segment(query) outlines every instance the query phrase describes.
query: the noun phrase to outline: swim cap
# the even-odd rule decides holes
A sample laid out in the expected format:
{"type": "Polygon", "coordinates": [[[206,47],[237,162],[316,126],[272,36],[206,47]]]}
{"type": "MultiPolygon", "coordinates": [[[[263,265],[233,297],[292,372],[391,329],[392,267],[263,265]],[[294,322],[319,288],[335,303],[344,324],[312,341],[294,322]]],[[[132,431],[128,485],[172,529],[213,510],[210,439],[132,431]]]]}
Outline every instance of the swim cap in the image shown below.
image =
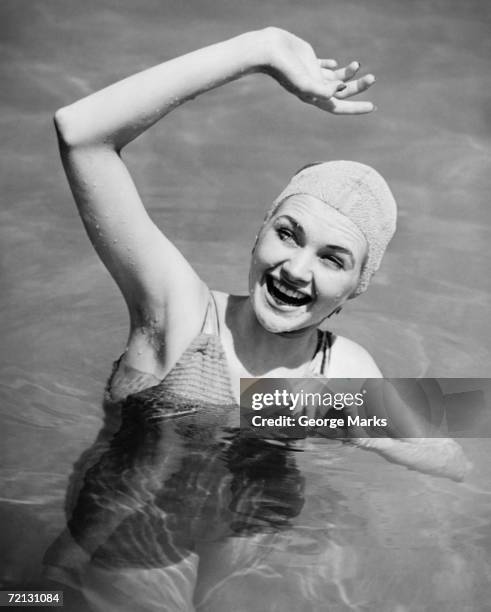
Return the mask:
{"type": "Polygon", "coordinates": [[[396,202],[386,182],[378,172],[369,166],[354,161],[333,161],[312,163],[298,171],[275,201],[266,216],[265,222],[269,220],[281,203],[290,196],[302,194],[314,196],[346,216],[353,222],[366,238],[368,246],[368,256],[361,273],[359,283],[353,295],[359,295],[365,291],[373,274],[378,270],[385,250],[395,232],[397,212],[396,202]]]}

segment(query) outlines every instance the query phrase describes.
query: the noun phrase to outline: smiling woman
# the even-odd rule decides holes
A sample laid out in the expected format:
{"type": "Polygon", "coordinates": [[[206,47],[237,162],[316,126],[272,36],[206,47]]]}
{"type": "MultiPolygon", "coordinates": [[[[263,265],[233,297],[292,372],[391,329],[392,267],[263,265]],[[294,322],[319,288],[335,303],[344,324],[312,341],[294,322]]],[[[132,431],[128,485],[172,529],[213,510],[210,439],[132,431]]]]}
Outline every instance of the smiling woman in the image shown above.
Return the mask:
{"type": "MultiPolygon", "coordinates": [[[[213,308],[220,323],[220,339],[237,401],[240,376],[298,376],[307,373],[320,345],[327,354],[321,361],[337,369],[338,375],[362,378],[381,374],[366,352],[355,344],[332,336],[319,344],[318,325],[349,299],[366,288],[370,274],[359,281],[367,269],[363,259],[381,258],[370,241],[371,221],[381,216],[379,198],[370,195],[374,177],[385,186],[384,198],[390,193],[382,178],[364,165],[351,163],[315,164],[302,170],[290,184],[263,227],[255,247],[251,272],[250,296],[243,298],[211,293],[185,259],[149,218],[119,153],[120,149],[180,104],[202,92],[249,73],[260,72],[273,76],[283,87],[303,101],[335,114],[364,114],[373,110],[372,103],[349,99],[373,85],[374,75],[353,79],[360,66],[356,61],[339,70],[334,60],[318,59],[309,44],[286,31],[270,28],[240,36],[151,68],[58,111],[55,118],[64,166],[85,227],[96,250],[121,289],[130,313],[130,337],[117,369],[116,381],[124,368],[143,372],[157,380],[164,379],[202,328],[206,312],[213,308]],[[348,368],[336,368],[336,364],[350,364],[348,368]]],[[[394,205],[390,233],[394,231],[395,209],[394,205]]],[[[317,374],[331,375],[326,369],[317,374]]]]}
{"type": "Polygon", "coordinates": [[[361,272],[367,253],[367,242],[360,230],[346,217],[316,198],[305,193],[286,198],[262,229],[254,249],[250,277],[250,291],[255,313],[262,326],[269,331],[277,333],[319,325],[352,296],[358,284],[361,272]],[[264,305],[270,306],[263,315],[264,305]]]}
{"type": "MultiPolygon", "coordinates": [[[[360,345],[326,331],[326,321],[347,301],[364,292],[394,232],[396,212],[395,202],[385,180],[374,170],[359,163],[342,161],[312,164],[296,174],[268,212],[253,248],[248,295],[236,296],[210,290],[178,250],[148,216],[120,153],[123,147],[178,106],[201,93],[253,72],[266,73],[303,101],[334,114],[361,114],[373,111],[371,102],[349,100],[375,83],[372,74],[357,79],[358,62],[338,69],[335,60],[318,59],[310,44],[283,30],[269,28],[251,32],[156,66],[113,85],[56,112],[55,120],[64,167],[85,228],[98,254],[120,288],[129,310],[130,326],[127,348],[116,362],[106,388],[105,406],[108,414],[122,414],[121,428],[113,428],[114,439],[78,463],[88,471],[72,487],[74,501],[67,531],[47,555],[47,564],[58,570],[78,559],[83,567],[76,582],[85,584],[95,609],[110,610],[108,584],[118,586],[117,610],[231,610],[216,603],[220,571],[228,570],[225,535],[239,536],[242,569],[247,569],[248,547],[243,536],[283,527],[303,508],[302,483],[293,455],[243,438],[237,431],[240,377],[341,377],[359,379],[382,376],[370,355],[360,345]],[[216,538],[219,570],[211,580],[198,556],[199,539],[216,538]],[[148,587],[146,608],[134,594],[148,587]],[[204,520],[210,513],[226,519],[227,524],[204,520]],[[254,479],[271,464],[275,472],[254,479]],[[72,537],[76,547],[67,553],[65,544],[72,537]],[[145,536],[143,548],[135,533],[145,536]],[[258,486],[263,498],[256,498],[258,486]]],[[[398,446],[374,443],[362,445],[408,465],[417,460],[398,446]]],[[[458,467],[443,470],[446,476],[461,475],[458,467]]],[[[434,450],[425,456],[430,465],[435,456],[434,450]]],[[[456,463],[460,457],[458,448],[452,447],[456,463]]]]}

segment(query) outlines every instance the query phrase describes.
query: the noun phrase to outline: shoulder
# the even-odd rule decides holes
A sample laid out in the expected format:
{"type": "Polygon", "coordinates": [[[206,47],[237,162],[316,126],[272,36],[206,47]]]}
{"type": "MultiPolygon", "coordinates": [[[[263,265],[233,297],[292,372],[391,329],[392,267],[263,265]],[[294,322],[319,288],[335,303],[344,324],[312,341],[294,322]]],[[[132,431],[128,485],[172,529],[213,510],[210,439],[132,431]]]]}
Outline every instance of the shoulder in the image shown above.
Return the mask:
{"type": "Polygon", "coordinates": [[[219,311],[224,312],[226,309],[229,301],[232,296],[229,294],[222,291],[213,289],[214,290],[210,290],[210,294],[214,299],[215,304],[216,304],[219,311]]]}
{"type": "Polygon", "coordinates": [[[236,320],[240,318],[240,314],[245,301],[248,299],[248,295],[235,295],[217,290],[211,290],[210,293],[213,299],[213,303],[216,309],[221,329],[224,330],[230,327],[234,327],[236,320]]]}
{"type": "Polygon", "coordinates": [[[329,367],[329,377],[336,378],[380,378],[383,376],[381,372],[370,353],[361,345],[345,337],[334,335],[333,337],[331,359],[329,367]]]}

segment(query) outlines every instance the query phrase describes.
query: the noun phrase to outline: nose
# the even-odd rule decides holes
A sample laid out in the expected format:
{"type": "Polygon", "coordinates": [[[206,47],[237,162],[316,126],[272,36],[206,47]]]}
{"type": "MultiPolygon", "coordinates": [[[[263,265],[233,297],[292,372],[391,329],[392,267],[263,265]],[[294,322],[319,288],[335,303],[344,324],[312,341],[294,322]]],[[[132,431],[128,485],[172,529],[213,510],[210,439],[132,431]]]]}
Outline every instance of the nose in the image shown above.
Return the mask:
{"type": "Polygon", "coordinates": [[[288,281],[299,286],[304,286],[310,283],[312,279],[312,266],[313,262],[310,254],[307,249],[297,249],[284,263],[282,267],[282,271],[286,281],[288,281]]]}

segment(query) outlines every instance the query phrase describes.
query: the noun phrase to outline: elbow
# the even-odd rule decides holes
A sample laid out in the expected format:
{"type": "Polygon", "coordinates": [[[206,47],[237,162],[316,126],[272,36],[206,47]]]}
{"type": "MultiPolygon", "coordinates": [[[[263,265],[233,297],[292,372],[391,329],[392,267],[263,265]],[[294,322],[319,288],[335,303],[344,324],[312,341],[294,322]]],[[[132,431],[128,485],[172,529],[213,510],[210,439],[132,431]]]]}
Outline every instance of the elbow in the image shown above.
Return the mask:
{"type": "Polygon", "coordinates": [[[80,142],[80,137],[77,135],[76,122],[70,109],[70,107],[62,107],[55,112],[53,119],[55,128],[60,146],[62,148],[77,146],[80,142]]]}
{"type": "Polygon", "coordinates": [[[79,147],[84,147],[90,145],[96,145],[100,144],[94,134],[91,126],[87,123],[87,119],[80,112],[76,105],[70,105],[61,108],[56,111],[53,118],[59,144],[61,150],[73,149],[79,147]]]}

